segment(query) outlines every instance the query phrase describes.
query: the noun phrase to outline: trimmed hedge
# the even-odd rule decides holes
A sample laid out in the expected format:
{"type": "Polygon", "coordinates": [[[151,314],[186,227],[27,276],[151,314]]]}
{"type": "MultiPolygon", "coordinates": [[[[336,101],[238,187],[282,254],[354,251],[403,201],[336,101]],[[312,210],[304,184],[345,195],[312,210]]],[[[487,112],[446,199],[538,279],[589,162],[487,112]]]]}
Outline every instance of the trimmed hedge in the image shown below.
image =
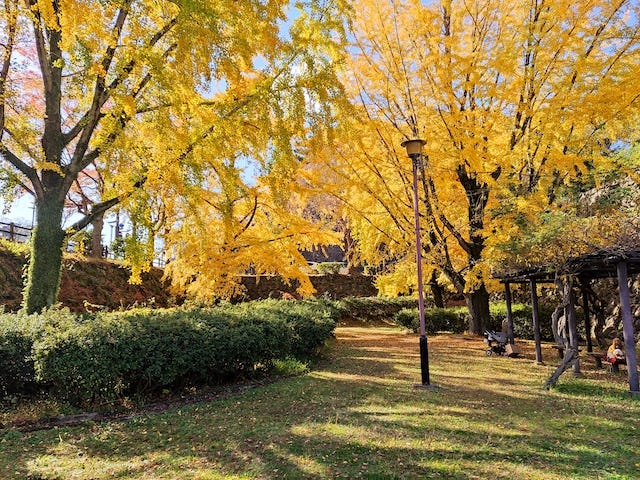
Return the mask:
{"type": "MultiPolygon", "coordinates": [[[[532,309],[531,305],[516,303],[512,305],[512,313],[514,325],[514,336],[518,338],[534,340],[532,313],[532,309]]],[[[556,306],[544,303],[540,303],[539,308],[541,339],[544,341],[553,341],[553,334],[551,330],[551,316],[556,306]]],[[[502,302],[490,304],[491,324],[491,328],[495,330],[500,331],[502,327],[502,322],[506,320],[507,316],[506,304],[502,302]]]]}
{"type": "Polygon", "coordinates": [[[404,309],[417,308],[417,299],[412,297],[350,297],[336,301],[335,305],[339,312],[342,318],[355,318],[365,321],[388,320],[392,318],[395,314],[404,309]]]}
{"type": "Polygon", "coordinates": [[[54,331],[59,330],[65,330],[77,324],[76,316],[67,309],[61,310],[51,310],[41,314],[27,315],[24,310],[17,313],[0,313],[0,397],[11,394],[32,392],[37,390],[42,386],[36,376],[33,354],[33,346],[36,341],[54,331]]]}
{"type": "MultiPolygon", "coordinates": [[[[439,331],[448,331],[454,333],[462,333],[468,328],[468,310],[464,307],[453,307],[444,309],[434,308],[425,308],[425,326],[428,334],[433,334],[439,331]]],[[[533,339],[532,312],[531,306],[523,304],[512,304],[512,312],[514,327],[514,334],[515,338],[533,339]]],[[[394,315],[394,321],[415,333],[419,332],[419,314],[417,308],[408,308],[400,311],[394,315]]],[[[554,307],[547,305],[541,304],[539,308],[540,318],[541,338],[545,341],[553,341],[550,320],[554,307]]],[[[506,303],[491,303],[489,328],[501,332],[503,322],[507,317],[506,303]]]]}
{"type": "MultiPolygon", "coordinates": [[[[456,307],[454,308],[429,308],[425,309],[425,329],[427,334],[434,334],[441,331],[445,331],[453,333],[463,333],[467,328],[467,317],[466,308],[456,307]]],[[[395,314],[393,318],[395,322],[409,329],[415,333],[419,333],[419,313],[418,309],[413,308],[411,309],[404,309],[395,314]]]]}
{"type": "Polygon", "coordinates": [[[4,394],[20,392],[29,381],[47,387],[55,395],[76,405],[113,400],[125,395],[196,384],[215,384],[252,373],[257,369],[269,367],[276,360],[292,357],[304,360],[313,355],[332,334],[336,324],[337,311],[324,301],[290,302],[272,300],[205,309],[141,309],[112,313],[99,313],[87,318],[75,317],[67,312],[52,310],[36,317],[28,318],[8,314],[0,315],[0,325],[6,326],[0,333],[0,369],[7,378],[3,378],[4,394]],[[16,339],[20,340],[12,351],[8,345],[16,339]],[[10,382],[11,377],[24,380],[10,382]]]}

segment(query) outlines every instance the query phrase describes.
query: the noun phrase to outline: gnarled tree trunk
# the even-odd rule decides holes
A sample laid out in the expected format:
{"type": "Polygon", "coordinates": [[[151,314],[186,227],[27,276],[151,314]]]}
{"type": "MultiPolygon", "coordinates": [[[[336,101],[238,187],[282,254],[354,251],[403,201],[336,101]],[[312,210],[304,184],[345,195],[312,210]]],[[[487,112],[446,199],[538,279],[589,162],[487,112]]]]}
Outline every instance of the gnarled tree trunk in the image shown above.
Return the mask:
{"type": "Polygon", "coordinates": [[[466,303],[470,314],[469,323],[469,332],[478,335],[482,335],[487,326],[490,317],[489,304],[489,295],[484,284],[482,284],[477,290],[464,294],[466,303]]]}
{"type": "MultiPolygon", "coordinates": [[[[544,388],[548,389],[555,385],[560,376],[569,368],[573,367],[574,376],[581,376],[578,349],[578,340],[576,324],[576,315],[574,303],[573,288],[573,279],[570,277],[566,277],[557,282],[557,287],[562,289],[563,304],[567,327],[566,333],[559,331],[553,333],[557,340],[559,339],[566,348],[562,361],[553,374],[547,380],[544,385],[544,388]],[[568,338],[562,336],[568,334],[568,338]]],[[[558,326],[560,322],[556,322],[556,328],[560,329],[558,326]]]]}

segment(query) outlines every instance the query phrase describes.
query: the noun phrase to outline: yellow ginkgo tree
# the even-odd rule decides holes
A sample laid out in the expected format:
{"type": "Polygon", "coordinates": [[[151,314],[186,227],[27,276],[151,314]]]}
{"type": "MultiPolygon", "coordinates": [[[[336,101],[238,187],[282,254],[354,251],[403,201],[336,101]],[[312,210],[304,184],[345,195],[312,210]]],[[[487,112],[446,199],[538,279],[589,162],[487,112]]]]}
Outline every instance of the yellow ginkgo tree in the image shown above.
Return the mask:
{"type": "Polygon", "coordinates": [[[411,196],[411,164],[400,145],[403,140],[419,137],[426,141],[420,173],[420,197],[427,278],[442,276],[466,298],[471,317],[469,330],[481,334],[489,319],[487,285],[491,277],[491,261],[497,251],[494,247],[522,233],[518,225],[535,223],[543,212],[557,208],[556,189],[590,167],[606,163],[616,143],[637,139],[640,92],[639,3],[629,0],[576,2],[561,0],[531,0],[507,3],[498,0],[386,1],[355,1],[350,61],[345,81],[358,114],[352,113],[353,121],[344,126],[342,147],[338,146],[333,161],[327,163],[332,173],[343,179],[334,189],[349,208],[350,224],[366,261],[383,260],[400,268],[413,258],[413,222],[411,196]]]}
{"type": "MultiPolygon", "coordinates": [[[[32,313],[56,303],[65,232],[61,223],[66,196],[82,172],[89,168],[99,173],[104,184],[90,211],[68,230],[81,229],[116,204],[131,211],[140,227],[150,227],[149,218],[162,219],[148,232],[183,230],[195,222],[209,223],[204,205],[209,205],[229,231],[225,232],[212,222],[208,231],[212,237],[237,238],[237,228],[247,228],[252,207],[239,204],[233,192],[235,177],[224,172],[243,158],[251,158],[275,180],[288,187],[295,170],[295,147],[310,139],[321,122],[313,122],[336,92],[331,63],[339,53],[342,3],[314,0],[292,4],[284,0],[204,0],[166,1],[130,0],[112,1],[2,0],[0,17],[0,182],[7,193],[13,186],[34,195],[37,225],[33,232],[24,306],[32,313]],[[226,224],[238,219],[240,227],[226,224]]],[[[251,206],[257,195],[247,192],[246,201],[251,206]]],[[[174,244],[187,251],[190,244],[186,241],[174,244]]],[[[211,260],[228,257],[219,252],[211,260]]],[[[148,235],[145,245],[154,245],[148,235]]]]}

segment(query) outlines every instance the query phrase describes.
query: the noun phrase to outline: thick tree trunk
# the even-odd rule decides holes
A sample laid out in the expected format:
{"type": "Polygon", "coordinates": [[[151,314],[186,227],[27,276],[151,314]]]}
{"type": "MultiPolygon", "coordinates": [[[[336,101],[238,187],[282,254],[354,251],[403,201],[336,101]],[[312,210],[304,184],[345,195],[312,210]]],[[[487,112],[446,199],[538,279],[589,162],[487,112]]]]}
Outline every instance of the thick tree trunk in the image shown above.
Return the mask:
{"type": "Polygon", "coordinates": [[[483,283],[478,289],[472,292],[464,294],[466,303],[470,314],[469,321],[469,332],[478,335],[482,335],[489,324],[490,315],[489,308],[489,295],[483,283]]]}
{"type": "Polygon", "coordinates": [[[36,214],[37,222],[32,234],[30,258],[23,303],[28,313],[36,313],[55,304],[57,300],[59,290],[62,259],[62,252],[65,234],[61,227],[63,210],[63,203],[49,198],[36,201],[36,214]]]}
{"type": "Polygon", "coordinates": [[[438,284],[435,271],[434,271],[431,276],[430,280],[428,284],[430,288],[433,298],[435,307],[440,308],[445,308],[444,293],[444,288],[438,284]]]}
{"type": "Polygon", "coordinates": [[[101,214],[94,219],[91,223],[93,227],[92,235],[91,240],[91,246],[90,257],[97,258],[102,258],[102,232],[104,224],[104,214],[101,214]]]}

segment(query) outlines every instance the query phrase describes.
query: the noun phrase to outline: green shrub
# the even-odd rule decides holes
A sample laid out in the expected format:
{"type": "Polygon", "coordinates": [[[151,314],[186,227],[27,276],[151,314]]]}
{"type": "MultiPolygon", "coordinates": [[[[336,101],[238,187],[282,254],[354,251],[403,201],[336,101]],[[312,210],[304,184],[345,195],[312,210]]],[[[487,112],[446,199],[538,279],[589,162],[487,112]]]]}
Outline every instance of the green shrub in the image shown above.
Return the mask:
{"type": "Polygon", "coordinates": [[[34,341],[33,354],[36,377],[39,381],[48,384],[58,396],[74,404],[109,401],[125,395],[195,384],[213,384],[253,373],[256,369],[270,367],[275,360],[288,358],[305,359],[314,354],[332,333],[336,323],[337,312],[327,301],[297,302],[267,300],[205,309],[142,309],[113,313],[100,313],[70,329],[52,331],[34,341]]]}
{"type": "Polygon", "coordinates": [[[33,333],[27,329],[21,329],[12,321],[7,321],[10,315],[4,314],[0,316],[0,397],[29,389],[34,385],[35,379],[35,374],[31,357],[31,353],[33,342],[33,333]]]}
{"type": "Polygon", "coordinates": [[[342,262],[321,262],[316,264],[316,271],[320,274],[324,275],[325,274],[338,274],[343,266],[342,262]]]}
{"type": "MultiPolygon", "coordinates": [[[[515,338],[530,339],[534,339],[532,309],[531,305],[517,303],[512,305],[512,310],[514,334],[515,338]]],[[[551,329],[551,315],[556,307],[550,304],[540,303],[539,308],[541,339],[545,341],[553,341],[553,336],[551,329]]],[[[500,331],[502,327],[502,323],[507,320],[507,314],[506,303],[503,302],[499,303],[492,303],[490,306],[491,322],[490,327],[495,330],[500,331]]]]}
{"type": "Polygon", "coordinates": [[[417,308],[417,299],[412,297],[348,297],[335,302],[335,306],[339,312],[342,318],[354,318],[366,321],[383,320],[387,320],[392,319],[394,315],[402,309],[413,308],[417,308]]]}
{"type": "MultiPolygon", "coordinates": [[[[425,309],[425,329],[427,334],[434,334],[441,331],[446,331],[454,333],[462,333],[467,329],[466,309],[458,307],[452,308],[431,308],[425,309]]],[[[419,321],[419,310],[414,308],[412,309],[404,309],[396,313],[393,318],[395,322],[409,329],[415,333],[418,333],[420,328],[419,321]]]]}
{"type": "Polygon", "coordinates": [[[39,388],[34,365],[33,350],[34,342],[53,331],[64,331],[77,325],[75,316],[67,309],[53,309],[45,310],[40,314],[29,315],[23,310],[16,313],[0,313],[0,397],[12,394],[30,392],[39,388]]]}

